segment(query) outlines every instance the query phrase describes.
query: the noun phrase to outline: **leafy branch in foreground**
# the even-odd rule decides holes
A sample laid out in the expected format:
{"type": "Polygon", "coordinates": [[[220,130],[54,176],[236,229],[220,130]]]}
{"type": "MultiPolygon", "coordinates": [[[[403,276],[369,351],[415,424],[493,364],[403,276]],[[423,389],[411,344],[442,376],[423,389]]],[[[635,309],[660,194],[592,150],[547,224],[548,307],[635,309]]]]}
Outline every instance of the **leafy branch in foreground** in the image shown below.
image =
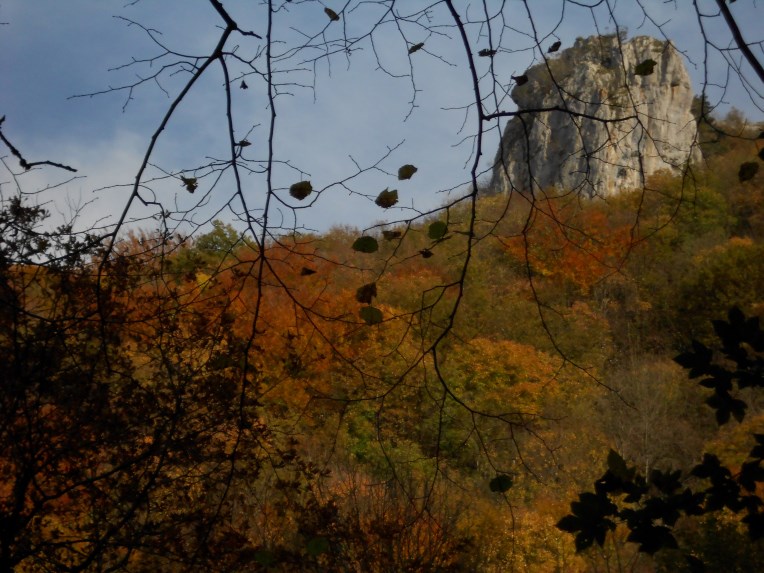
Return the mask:
{"type": "MultiPolygon", "coordinates": [[[[579,493],[579,499],[571,504],[571,513],[558,521],[557,528],[575,535],[576,550],[582,551],[597,543],[600,547],[604,545],[608,531],[614,531],[618,524],[624,524],[629,530],[627,540],[638,544],[641,552],[652,554],[664,548],[678,549],[679,545],[674,534],[674,528],[681,516],[698,516],[728,510],[737,515],[744,514],[740,519],[752,541],[764,538],[764,502],[757,491],[758,485],[764,482],[764,434],[754,433],[755,444],[737,474],[724,466],[716,455],[705,452],[702,460],[686,476],[680,471],[652,470],[648,477],[641,474],[615,451],[611,450],[607,459],[608,470],[594,483],[594,492],[579,493]]],[[[740,423],[745,415],[746,403],[732,394],[736,390],[764,387],[764,333],[757,317],[746,318],[738,308],[729,310],[728,321],[713,321],[722,349],[717,353],[694,340],[691,351],[677,356],[674,360],[689,371],[690,378],[702,378],[700,384],[715,391],[705,402],[715,410],[719,426],[728,423],[731,415],[740,423]]],[[[686,559],[692,570],[704,570],[703,560],[688,554],[686,559]]]]}

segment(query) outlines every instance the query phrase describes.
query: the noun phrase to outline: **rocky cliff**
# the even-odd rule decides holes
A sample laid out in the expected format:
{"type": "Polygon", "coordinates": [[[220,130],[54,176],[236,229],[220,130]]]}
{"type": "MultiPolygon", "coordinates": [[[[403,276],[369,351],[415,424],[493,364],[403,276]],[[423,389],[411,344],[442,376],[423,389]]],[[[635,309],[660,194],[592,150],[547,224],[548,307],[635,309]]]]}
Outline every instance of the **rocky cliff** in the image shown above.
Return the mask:
{"type": "Polygon", "coordinates": [[[677,170],[700,159],[700,151],[695,143],[696,125],[691,112],[693,95],[689,77],[680,54],[668,43],[648,37],[636,37],[620,45],[617,36],[599,36],[576,40],[574,46],[529,69],[510,94],[521,113],[510,120],[506,126],[496,159],[491,186],[494,191],[520,190],[526,192],[555,187],[562,192],[573,192],[589,196],[614,194],[620,190],[642,187],[646,177],[662,169],[677,170]],[[562,111],[534,111],[542,108],[558,108],[562,111]]]}

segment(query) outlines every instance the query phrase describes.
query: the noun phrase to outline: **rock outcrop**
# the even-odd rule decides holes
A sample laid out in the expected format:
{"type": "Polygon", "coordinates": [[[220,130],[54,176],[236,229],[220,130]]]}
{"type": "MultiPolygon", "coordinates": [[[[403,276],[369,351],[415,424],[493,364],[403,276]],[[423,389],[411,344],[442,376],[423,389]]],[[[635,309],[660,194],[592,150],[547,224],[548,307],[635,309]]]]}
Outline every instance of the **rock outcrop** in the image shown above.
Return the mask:
{"type": "Polygon", "coordinates": [[[524,192],[555,188],[560,192],[572,192],[588,196],[607,196],[623,190],[643,187],[646,177],[662,169],[677,170],[701,158],[696,140],[696,123],[691,112],[693,96],[690,80],[681,56],[670,43],[647,37],[637,37],[621,44],[617,36],[599,36],[576,40],[575,46],[526,71],[527,82],[514,88],[511,95],[521,113],[510,120],[505,129],[494,167],[491,188],[495,191],[517,190],[524,192]],[[557,107],[560,111],[533,111],[557,107]]]}

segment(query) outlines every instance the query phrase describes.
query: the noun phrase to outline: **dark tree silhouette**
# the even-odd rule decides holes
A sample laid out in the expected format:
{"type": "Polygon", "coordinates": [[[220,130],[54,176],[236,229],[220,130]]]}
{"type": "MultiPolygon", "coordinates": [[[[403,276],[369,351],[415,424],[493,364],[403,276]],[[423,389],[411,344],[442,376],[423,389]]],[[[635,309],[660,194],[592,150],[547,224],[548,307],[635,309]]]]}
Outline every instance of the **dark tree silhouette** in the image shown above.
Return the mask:
{"type": "MultiPolygon", "coordinates": [[[[594,491],[580,494],[579,500],[571,504],[571,514],[560,520],[557,527],[575,535],[577,550],[583,550],[595,543],[603,547],[608,532],[622,522],[629,530],[628,540],[639,545],[640,551],[652,554],[664,548],[675,549],[679,547],[672,530],[682,516],[700,516],[728,510],[740,516],[752,542],[764,538],[764,502],[760,496],[759,486],[764,480],[764,435],[756,433],[751,436],[754,444],[740,470],[733,474],[714,454],[704,453],[702,461],[685,474],[679,470],[652,470],[648,476],[628,465],[618,453],[611,450],[607,460],[608,470],[594,483],[594,491]]],[[[694,340],[691,350],[676,357],[676,362],[688,370],[690,378],[700,378],[700,385],[714,391],[706,402],[715,412],[718,425],[727,424],[732,418],[742,423],[747,407],[746,401],[739,397],[741,390],[764,388],[764,333],[757,317],[746,318],[738,308],[729,311],[728,321],[716,320],[714,326],[721,347],[717,353],[694,340]]],[[[703,560],[693,554],[693,548],[688,546],[686,558],[692,570],[706,570],[703,560]]]]}

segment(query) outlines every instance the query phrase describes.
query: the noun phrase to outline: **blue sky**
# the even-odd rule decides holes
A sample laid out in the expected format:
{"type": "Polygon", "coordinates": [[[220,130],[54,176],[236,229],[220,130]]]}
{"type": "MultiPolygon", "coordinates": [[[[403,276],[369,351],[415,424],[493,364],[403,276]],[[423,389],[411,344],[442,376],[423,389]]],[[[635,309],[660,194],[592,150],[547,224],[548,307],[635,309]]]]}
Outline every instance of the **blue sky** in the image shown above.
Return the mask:
{"type": "MultiPolygon", "coordinates": [[[[463,193],[471,164],[474,115],[465,111],[472,97],[464,49],[455,29],[443,27],[449,15],[443,3],[406,0],[394,4],[402,16],[432,4],[428,30],[416,22],[386,23],[374,33],[374,43],[362,40],[350,57],[340,53],[312,62],[321,51],[308,49],[274,63],[286,85],[277,99],[275,186],[284,188],[301,179],[310,179],[315,189],[325,189],[310,207],[295,212],[276,204],[270,221],[322,231],[334,225],[368,226],[375,222],[411,218],[463,193]],[[383,211],[369,199],[386,187],[399,189],[401,207],[383,211]],[[352,179],[345,187],[334,184],[381,159],[392,148],[396,148],[379,167],[352,179]],[[411,181],[398,182],[393,174],[406,162],[420,169],[411,181]],[[412,83],[408,61],[413,65],[417,107],[411,113],[412,83]],[[424,41],[426,47],[408,57],[406,45],[424,41]]],[[[150,137],[188,74],[167,74],[134,90],[128,105],[123,89],[95,97],[70,98],[125,85],[152,74],[171,58],[125,66],[132,61],[155,57],[162,51],[135,22],[162,33],[159,41],[179,53],[203,56],[212,49],[220,33],[221,20],[205,0],[0,0],[0,115],[5,115],[4,133],[30,160],[49,159],[78,167],[78,178],[45,167],[17,179],[25,192],[62,184],[33,198],[64,219],[72,209],[81,208],[80,226],[115,223],[124,206],[150,137]]],[[[636,0],[601,3],[593,11],[561,0],[488,0],[489,10],[504,8],[504,29],[493,29],[503,48],[494,60],[499,81],[505,84],[539,58],[539,50],[530,34],[529,9],[543,48],[559,37],[565,47],[581,36],[616,29],[607,14],[608,5],[631,35],[659,35],[655,22],[688,57],[688,68],[697,86],[703,81],[703,43],[689,2],[642,1],[652,20],[645,19],[636,0]]],[[[185,191],[178,178],[215,158],[226,158],[223,79],[218,65],[193,89],[161,137],[142,192],[169,210],[189,210],[188,218],[199,225],[215,217],[233,221],[242,206],[230,201],[233,182],[225,176],[212,188],[212,177],[203,178],[193,197],[185,191]]],[[[381,15],[384,2],[297,1],[276,3],[274,52],[287,55],[308,36],[323,33],[327,39],[363,35],[381,15]],[[340,21],[329,25],[324,6],[343,13],[340,21]]],[[[253,142],[243,155],[255,160],[266,156],[269,113],[262,80],[250,75],[247,90],[233,89],[235,135],[253,142]]],[[[222,2],[243,28],[265,35],[266,13],[261,2],[230,0],[222,2]]],[[[731,5],[748,40],[758,40],[764,7],[751,0],[741,0],[731,5]]],[[[744,109],[753,120],[764,116],[739,85],[732,84],[726,92],[716,89],[715,98],[744,109]]],[[[265,177],[250,173],[244,179],[244,194],[253,212],[262,207],[265,177]]],[[[264,41],[238,36],[228,46],[243,58],[254,58],[264,41]]],[[[487,135],[481,167],[487,170],[496,150],[498,129],[487,135]]],[[[710,37],[722,48],[730,42],[718,19],[708,19],[710,37]]],[[[480,18],[480,3],[455,2],[465,20],[480,18]]],[[[470,40],[475,51],[488,45],[478,26],[469,26],[470,40]]],[[[713,81],[720,84],[726,71],[717,58],[708,69],[713,81]]],[[[157,211],[135,205],[129,217],[140,219],[157,211]]],[[[6,197],[15,184],[7,170],[0,180],[6,197]]],[[[700,5],[711,14],[715,3],[707,0],[700,5]]],[[[287,205],[303,206],[280,192],[287,205]]],[[[231,61],[233,78],[243,69],[231,61]]],[[[5,162],[16,167],[4,148],[5,162]]],[[[156,223],[143,221],[136,224],[148,228],[156,223]]],[[[511,101],[503,101],[500,108],[511,109],[511,101]]]]}

